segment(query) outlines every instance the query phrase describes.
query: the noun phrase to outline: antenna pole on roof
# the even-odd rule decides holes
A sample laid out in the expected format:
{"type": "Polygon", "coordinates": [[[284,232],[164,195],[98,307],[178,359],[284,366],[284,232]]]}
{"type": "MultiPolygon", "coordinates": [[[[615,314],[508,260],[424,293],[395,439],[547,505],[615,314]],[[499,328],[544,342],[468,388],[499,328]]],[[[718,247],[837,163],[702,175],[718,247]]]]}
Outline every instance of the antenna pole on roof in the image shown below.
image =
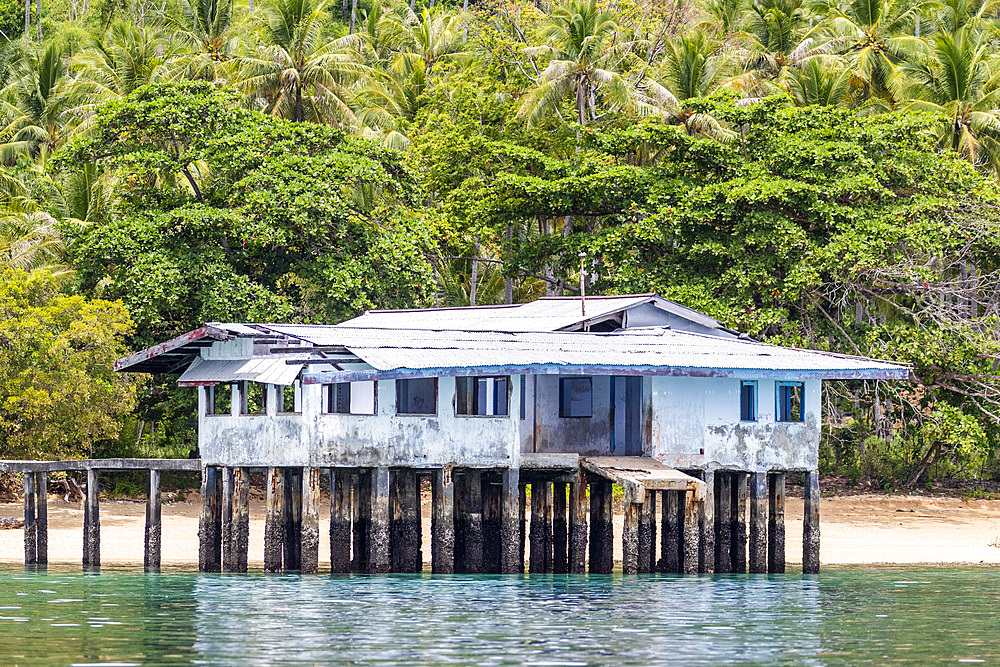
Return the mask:
{"type": "Polygon", "coordinates": [[[585,251],[581,251],[579,254],[580,262],[580,268],[579,281],[581,300],[581,315],[586,316],[585,300],[586,296],[585,289],[585,261],[587,256],[585,251]]]}

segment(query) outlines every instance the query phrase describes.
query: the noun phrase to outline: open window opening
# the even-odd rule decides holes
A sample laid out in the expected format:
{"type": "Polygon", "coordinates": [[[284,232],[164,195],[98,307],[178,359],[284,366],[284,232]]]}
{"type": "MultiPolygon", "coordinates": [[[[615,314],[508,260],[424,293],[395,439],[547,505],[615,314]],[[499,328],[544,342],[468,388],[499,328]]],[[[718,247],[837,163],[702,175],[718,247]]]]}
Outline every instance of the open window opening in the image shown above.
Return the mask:
{"type": "Polygon", "coordinates": [[[266,410],[266,385],[260,383],[247,381],[241,381],[239,388],[241,403],[241,414],[246,415],[263,415],[266,410]]]}
{"type": "Polygon", "coordinates": [[[776,422],[802,422],[804,418],[804,382],[777,382],[776,387],[776,422]]]}
{"type": "Polygon", "coordinates": [[[753,422],[758,420],[757,381],[741,381],[740,398],[740,421],[753,422]]]}
{"type": "Polygon", "coordinates": [[[569,378],[560,378],[559,385],[559,411],[560,417],[593,417],[593,389],[591,377],[571,377],[569,378]]]}
{"type": "Polygon", "coordinates": [[[509,404],[509,394],[510,380],[507,375],[497,377],[456,377],[456,392],[457,396],[456,413],[461,416],[508,416],[509,404]]]}
{"type": "Polygon", "coordinates": [[[437,402],[437,378],[420,378],[416,379],[396,380],[396,413],[400,415],[435,415],[437,402]]]}
{"type": "Polygon", "coordinates": [[[230,415],[232,408],[232,385],[228,384],[220,384],[208,388],[207,414],[222,415],[230,415]]]}
{"type": "Polygon", "coordinates": [[[324,412],[330,414],[374,415],[376,411],[376,381],[365,381],[364,382],[338,383],[324,385],[324,412]]]}
{"type": "Polygon", "coordinates": [[[279,413],[301,413],[302,397],[302,388],[299,380],[295,380],[291,385],[278,385],[278,403],[277,408],[279,413]]]}

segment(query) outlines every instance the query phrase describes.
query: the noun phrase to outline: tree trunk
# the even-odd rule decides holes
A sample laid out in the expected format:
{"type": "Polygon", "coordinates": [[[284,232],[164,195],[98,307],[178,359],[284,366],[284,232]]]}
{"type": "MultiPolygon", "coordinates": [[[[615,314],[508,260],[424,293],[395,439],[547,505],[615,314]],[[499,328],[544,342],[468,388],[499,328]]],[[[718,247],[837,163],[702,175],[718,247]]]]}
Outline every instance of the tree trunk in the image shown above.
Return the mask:
{"type": "MultiPolygon", "coordinates": [[[[513,279],[509,276],[504,279],[505,287],[505,304],[513,304],[513,279]]],[[[513,228],[512,224],[508,222],[506,227],[505,238],[508,243],[508,253],[509,251],[509,244],[513,237],[513,228]]]]}
{"type": "Polygon", "coordinates": [[[342,14],[343,20],[348,21],[351,15],[351,6],[348,0],[342,0],[342,14]]]}
{"type": "Polygon", "coordinates": [[[36,10],[37,14],[36,18],[37,32],[37,41],[40,42],[42,41],[41,11],[42,9],[42,0],[37,0],[36,5],[36,10]]]}
{"type": "Polygon", "coordinates": [[[478,269],[479,263],[477,259],[479,252],[479,245],[477,241],[474,247],[474,257],[472,261],[472,266],[470,280],[470,306],[476,306],[478,275],[478,269]]]}
{"type": "Polygon", "coordinates": [[[296,84],[295,116],[296,122],[300,122],[303,120],[302,115],[302,98],[301,100],[302,92],[301,85],[296,84]]]}
{"type": "Polygon", "coordinates": [[[352,0],[351,8],[350,23],[350,27],[349,34],[353,35],[355,30],[357,4],[357,0],[352,0]]]}
{"type": "Polygon", "coordinates": [[[912,488],[926,469],[938,461],[943,451],[942,442],[937,441],[930,448],[914,472],[907,481],[906,488],[912,488]]]}
{"type": "Polygon", "coordinates": [[[29,39],[30,31],[30,22],[31,4],[31,0],[25,0],[25,15],[24,38],[26,41],[29,39]]]}

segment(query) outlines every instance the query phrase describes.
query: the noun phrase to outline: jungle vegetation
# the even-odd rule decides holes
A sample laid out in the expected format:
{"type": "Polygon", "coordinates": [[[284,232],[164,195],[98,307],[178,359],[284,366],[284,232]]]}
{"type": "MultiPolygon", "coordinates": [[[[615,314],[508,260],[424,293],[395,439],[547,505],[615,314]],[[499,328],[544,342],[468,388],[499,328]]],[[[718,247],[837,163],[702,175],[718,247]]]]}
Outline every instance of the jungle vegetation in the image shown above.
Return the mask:
{"type": "Polygon", "coordinates": [[[914,368],[910,383],[839,382],[826,385],[822,469],[900,487],[944,476],[1000,478],[1000,191],[1000,7],[989,0],[489,0],[382,4],[377,0],[0,0],[0,375],[0,450],[5,456],[188,455],[193,443],[193,398],[166,378],[132,378],[109,373],[113,358],[213,320],[331,322],[377,307],[511,303],[576,291],[582,279],[590,293],[658,292],[763,340],[907,362],[914,368]]]}

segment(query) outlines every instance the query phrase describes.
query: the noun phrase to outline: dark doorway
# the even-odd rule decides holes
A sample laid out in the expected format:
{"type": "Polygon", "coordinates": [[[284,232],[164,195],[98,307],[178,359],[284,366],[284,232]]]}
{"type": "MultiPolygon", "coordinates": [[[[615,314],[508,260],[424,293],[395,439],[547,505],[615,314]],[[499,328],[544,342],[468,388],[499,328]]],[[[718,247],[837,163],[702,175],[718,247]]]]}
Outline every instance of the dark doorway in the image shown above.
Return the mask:
{"type": "Polygon", "coordinates": [[[642,377],[611,376],[612,411],[611,452],[617,456],[642,456],[641,422],[642,400],[642,377]]]}

